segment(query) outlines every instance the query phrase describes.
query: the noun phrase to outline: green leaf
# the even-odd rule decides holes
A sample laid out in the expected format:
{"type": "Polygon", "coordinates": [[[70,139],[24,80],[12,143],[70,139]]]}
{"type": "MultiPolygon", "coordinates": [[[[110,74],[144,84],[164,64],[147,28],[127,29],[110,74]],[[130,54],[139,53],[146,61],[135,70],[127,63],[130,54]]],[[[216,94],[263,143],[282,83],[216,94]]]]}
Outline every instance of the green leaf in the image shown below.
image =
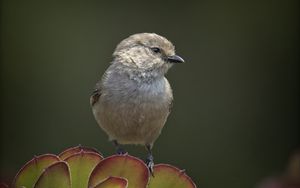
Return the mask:
{"type": "Polygon", "coordinates": [[[110,177],[106,179],[105,180],[94,187],[92,188],[127,188],[128,183],[126,179],[118,177],[110,177]]]}
{"type": "Polygon", "coordinates": [[[69,148],[60,153],[59,156],[60,159],[64,160],[74,154],[78,153],[82,151],[89,152],[93,152],[98,154],[102,156],[102,154],[95,149],[93,148],[85,147],[80,145],[75,147],[69,148]]]}
{"type": "Polygon", "coordinates": [[[23,187],[32,188],[33,186],[36,182],[41,174],[43,170],[52,164],[61,160],[58,157],[58,156],[50,154],[44,154],[46,155],[42,155],[34,157],[34,158],[25,164],[17,174],[13,182],[12,188],[19,188],[23,186],[23,187]]]}
{"type": "Polygon", "coordinates": [[[113,155],[113,156],[106,158],[99,163],[95,168],[92,173],[89,180],[89,187],[93,187],[97,185],[108,177],[113,176],[126,178],[128,181],[128,188],[145,188],[149,180],[149,173],[148,169],[144,163],[144,162],[137,158],[129,155],[113,155]]]}
{"type": "Polygon", "coordinates": [[[88,181],[91,173],[94,168],[103,158],[102,156],[96,153],[92,152],[86,152],[82,151],[80,152],[75,154],[65,159],[65,160],[68,164],[70,168],[72,185],[72,188],[86,188],[88,185],[88,181]]]}
{"type": "Polygon", "coordinates": [[[189,176],[185,174],[184,170],[180,170],[177,168],[173,166],[165,164],[159,164],[154,166],[154,177],[151,178],[149,184],[148,188],[196,188],[196,186],[189,176]]]}
{"type": "Polygon", "coordinates": [[[55,163],[50,166],[47,168],[45,170],[41,175],[35,185],[34,188],[71,188],[71,183],[69,169],[67,162],[61,161],[56,163],[55,163]]]}

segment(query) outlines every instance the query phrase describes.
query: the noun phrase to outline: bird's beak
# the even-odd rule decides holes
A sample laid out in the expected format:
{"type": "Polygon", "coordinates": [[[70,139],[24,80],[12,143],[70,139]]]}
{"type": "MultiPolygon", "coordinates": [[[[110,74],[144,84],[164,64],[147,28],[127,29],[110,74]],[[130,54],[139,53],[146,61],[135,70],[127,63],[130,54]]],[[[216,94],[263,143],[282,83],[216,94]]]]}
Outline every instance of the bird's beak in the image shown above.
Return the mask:
{"type": "Polygon", "coordinates": [[[168,56],[167,59],[168,62],[173,63],[184,63],[184,59],[177,55],[171,55],[173,56],[168,56]]]}

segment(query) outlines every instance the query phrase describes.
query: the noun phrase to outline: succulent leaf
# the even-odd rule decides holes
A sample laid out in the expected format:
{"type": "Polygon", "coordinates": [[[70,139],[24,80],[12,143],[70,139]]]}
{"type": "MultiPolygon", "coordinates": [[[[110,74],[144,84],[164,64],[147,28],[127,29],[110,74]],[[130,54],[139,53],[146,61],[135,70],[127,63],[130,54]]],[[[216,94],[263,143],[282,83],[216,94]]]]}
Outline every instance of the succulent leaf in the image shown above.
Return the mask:
{"type": "Polygon", "coordinates": [[[186,175],[184,171],[177,168],[173,166],[165,164],[159,164],[154,166],[154,177],[151,178],[149,184],[148,188],[196,188],[196,186],[189,176],[186,175]]]}
{"type": "Polygon", "coordinates": [[[126,179],[118,177],[110,177],[106,179],[105,180],[94,187],[92,188],[127,188],[128,184],[128,181],[126,179]]]}
{"type": "Polygon", "coordinates": [[[149,173],[148,169],[144,163],[144,162],[137,158],[126,154],[127,155],[114,155],[103,160],[96,166],[91,175],[89,181],[89,187],[94,187],[108,177],[113,176],[126,178],[128,181],[128,188],[145,188],[148,183],[149,179],[149,173]]]}
{"type": "Polygon", "coordinates": [[[68,164],[70,168],[71,178],[72,184],[72,188],[83,188],[88,187],[88,181],[91,173],[94,168],[103,158],[102,156],[97,153],[81,151],[81,152],[74,154],[64,160],[68,163],[68,164]]]}
{"type": "Polygon", "coordinates": [[[13,182],[12,187],[14,188],[18,188],[23,187],[32,188],[34,184],[35,184],[39,177],[42,173],[44,169],[56,162],[60,161],[60,159],[55,155],[49,154],[45,154],[43,155],[37,156],[25,164],[17,174],[13,182]]]}
{"type": "Polygon", "coordinates": [[[63,161],[61,161],[56,163],[55,163],[50,166],[44,170],[44,171],[39,178],[34,187],[35,188],[71,188],[71,184],[69,168],[67,163],[63,161]]]}
{"type": "Polygon", "coordinates": [[[93,152],[98,154],[102,156],[102,154],[100,152],[93,148],[85,147],[80,145],[78,146],[72,147],[65,150],[58,155],[61,160],[64,160],[74,154],[78,153],[82,151],[89,152],[93,152]]]}
{"type": "MultiPolygon", "coordinates": [[[[104,159],[100,153],[95,149],[79,146],[64,150],[59,156],[48,154],[35,157],[23,166],[16,176],[12,184],[12,188],[88,188],[160,188],[196,188],[196,186],[189,176],[186,175],[184,171],[167,164],[159,164],[154,166],[154,177],[150,175],[148,168],[142,160],[127,154],[123,155],[114,155],[104,159]]],[[[9,188],[4,183],[0,184],[0,188],[9,188]]]]}

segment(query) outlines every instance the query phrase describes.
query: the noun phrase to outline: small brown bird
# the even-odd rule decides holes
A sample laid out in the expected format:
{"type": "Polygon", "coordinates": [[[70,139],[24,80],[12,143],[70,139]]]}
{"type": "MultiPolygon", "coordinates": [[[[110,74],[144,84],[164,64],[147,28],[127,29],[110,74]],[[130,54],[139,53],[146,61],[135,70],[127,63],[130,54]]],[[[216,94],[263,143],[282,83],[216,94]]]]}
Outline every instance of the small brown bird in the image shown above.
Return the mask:
{"type": "Polygon", "coordinates": [[[95,89],[90,99],[90,103],[96,120],[99,125],[109,135],[109,140],[113,141],[117,149],[117,154],[124,154],[124,150],[120,148],[119,144],[137,144],[146,146],[148,152],[148,156],[146,162],[151,172],[154,164],[151,150],[154,143],[160,134],[170,112],[170,109],[173,98],[172,91],[168,81],[164,76],[170,67],[175,63],[183,63],[184,61],[181,57],[175,54],[175,49],[173,44],[165,38],[154,33],[142,33],[132,35],[120,42],[113,54],[113,60],[100,81],[96,85],[95,89]]]}

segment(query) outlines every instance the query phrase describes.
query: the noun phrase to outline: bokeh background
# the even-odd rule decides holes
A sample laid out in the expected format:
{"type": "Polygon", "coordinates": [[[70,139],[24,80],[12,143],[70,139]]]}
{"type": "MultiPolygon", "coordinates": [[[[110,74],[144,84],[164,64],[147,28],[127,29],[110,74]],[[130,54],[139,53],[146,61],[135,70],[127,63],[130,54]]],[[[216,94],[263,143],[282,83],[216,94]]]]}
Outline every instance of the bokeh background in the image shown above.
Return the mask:
{"type": "MultiPolygon", "coordinates": [[[[174,66],[167,75],[174,91],[175,102],[171,114],[161,136],[154,146],[155,163],[169,163],[185,169],[199,187],[251,188],[265,177],[282,173],[289,156],[299,145],[299,4],[298,0],[274,1],[149,1],[145,2],[113,1],[33,1],[1,0],[1,131],[0,166],[1,180],[10,180],[21,166],[35,155],[46,153],[58,153],[65,148],[80,144],[97,148],[106,156],[114,153],[114,148],[107,141],[107,137],[100,129],[93,118],[89,104],[89,96],[95,83],[102,75],[112,59],[111,55],[118,42],[132,34],[142,32],[155,32],[166,37],[176,45],[177,53],[185,59],[187,63],[174,66]]],[[[143,147],[129,146],[126,149],[133,155],[144,158],[145,152],[143,147]]]]}

